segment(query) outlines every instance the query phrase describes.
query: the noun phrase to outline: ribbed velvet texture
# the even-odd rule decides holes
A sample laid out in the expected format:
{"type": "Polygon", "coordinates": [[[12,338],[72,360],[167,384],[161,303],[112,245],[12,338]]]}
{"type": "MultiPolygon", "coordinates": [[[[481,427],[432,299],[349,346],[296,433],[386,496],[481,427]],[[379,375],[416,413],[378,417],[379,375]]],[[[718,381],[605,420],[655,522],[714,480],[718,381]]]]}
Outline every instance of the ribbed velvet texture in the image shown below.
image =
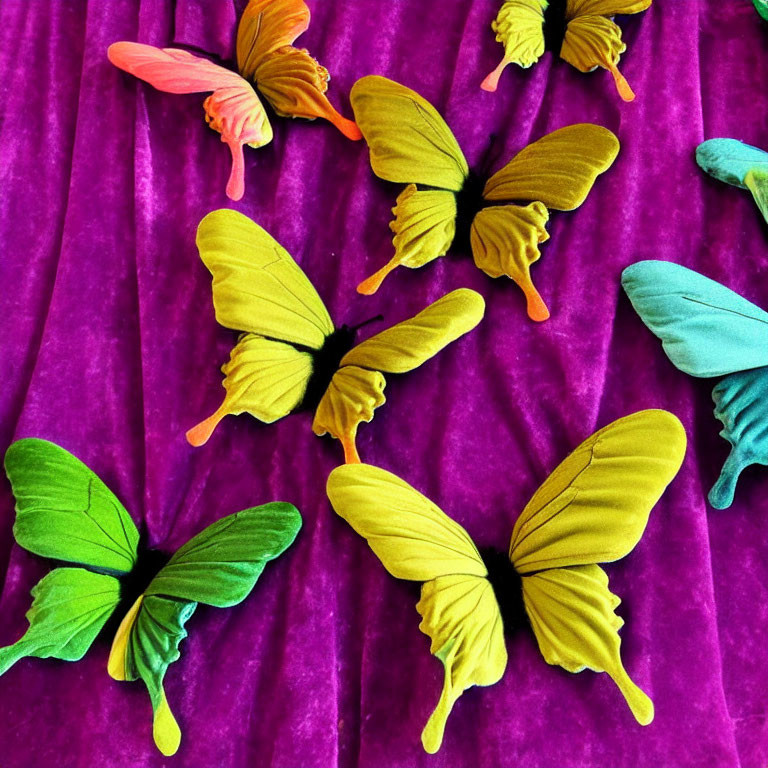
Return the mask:
{"type": "MultiPolygon", "coordinates": [[[[545,665],[529,631],[510,636],[507,676],[494,687],[466,692],[451,715],[442,752],[428,757],[418,736],[439,695],[443,671],[418,628],[417,586],[391,579],[363,541],[332,512],[324,493],[327,474],[342,458],[338,442],[313,436],[309,413],[266,426],[246,416],[226,418],[206,447],[191,449],[183,432],[215,409],[223,395],[220,370],[235,336],[215,323],[209,276],[195,251],[195,225],[211,209],[227,206],[228,150],[203,122],[202,96],[162,94],[111,66],[105,49],[118,39],[192,48],[231,58],[240,5],[226,0],[57,1],[3,0],[0,7],[0,450],[25,435],[55,440],[89,464],[121,498],[153,546],[171,551],[220,516],[276,499],[295,503],[306,520],[294,547],[268,567],[250,597],[236,609],[199,608],[165,686],[184,735],[176,758],[164,759],[152,744],[150,704],[141,684],[116,683],[105,672],[110,640],[98,641],[81,663],[25,659],[0,679],[0,758],[3,768],[160,765],[297,768],[429,768],[710,766],[756,768],[767,763],[768,469],[745,471],[732,508],[714,512],[704,498],[729,450],[712,415],[711,384],[677,372],[620,290],[620,270],[641,257],[674,260],[701,271],[768,308],[768,233],[749,194],[705,176],[694,163],[694,149],[703,139],[725,135],[768,146],[768,29],[748,1],[661,0],[640,16],[620,19],[629,48],[621,67],[639,96],[633,105],[620,102],[608,73],[581,74],[548,54],[531,70],[508,68],[495,95],[478,88],[503,53],[489,28],[498,4],[487,0],[309,1],[313,24],[300,40],[332,73],[330,100],[349,117],[348,89],[359,76],[382,73],[420,91],[446,116],[473,166],[495,138],[496,168],[526,143],[566,124],[591,120],[615,131],[623,147],[580,211],[553,215],[534,278],[553,315],[544,325],[526,319],[522,294],[510,281],[487,279],[466,256],[452,255],[417,271],[399,269],[373,298],[356,295],[355,284],[386,262],[392,253],[388,225],[398,188],[372,175],[365,144],[349,142],[327,123],[274,119],[274,143],[246,153],[246,195],[238,205],[288,248],[321,293],[337,323],[357,323],[382,311],[390,324],[411,315],[451,289],[468,286],[484,294],[488,309],[483,324],[411,375],[389,378],[387,403],[358,435],[362,458],[402,475],[466,527],[479,545],[505,549],[518,512],[557,463],[596,428],[640,408],[669,408],[685,422],[691,446],[682,470],[652,514],[646,535],[629,558],[607,568],[624,617],[623,652],[627,670],[655,701],[657,718],[647,729],[637,725],[607,675],[573,674],[545,665]]],[[[12,643],[25,630],[30,588],[50,566],[12,543],[13,499],[6,480],[0,482],[0,643],[12,643]]]]}

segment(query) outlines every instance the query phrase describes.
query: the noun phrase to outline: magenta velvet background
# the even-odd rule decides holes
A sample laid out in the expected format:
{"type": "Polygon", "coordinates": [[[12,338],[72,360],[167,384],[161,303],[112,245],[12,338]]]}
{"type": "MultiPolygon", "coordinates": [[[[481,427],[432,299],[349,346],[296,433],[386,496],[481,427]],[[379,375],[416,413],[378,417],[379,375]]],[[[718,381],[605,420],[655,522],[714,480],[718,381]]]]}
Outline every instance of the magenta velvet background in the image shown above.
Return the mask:
{"type": "MultiPolygon", "coordinates": [[[[214,322],[209,278],[194,248],[195,227],[205,213],[224,205],[229,151],[204,124],[200,97],[161,94],[109,65],[105,48],[116,40],[188,45],[229,57],[239,10],[229,1],[4,0],[0,5],[0,346],[4,373],[0,396],[0,450],[24,435],[53,439],[86,461],[111,486],[158,547],[174,549],[210,522],[245,507],[277,499],[297,504],[306,522],[293,549],[267,569],[248,601],[229,611],[200,607],[165,686],[184,733],[178,756],[164,759],[152,744],[150,704],[142,685],[114,683],[105,672],[108,642],[98,642],[81,663],[25,659],[0,679],[0,764],[5,768],[36,766],[268,766],[294,768],[700,766],[759,768],[768,762],[766,635],[768,624],[768,470],[748,470],[729,511],[710,510],[704,497],[728,451],[712,415],[711,385],[676,372],[619,289],[620,270],[640,257],[675,260],[706,273],[768,308],[766,228],[748,194],[709,179],[694,166],[693,149],[705,138],[731,135],[766,147],[768,30],[747,0],[658,0],[646,14],[622,20],[630,50],[621,67],[639,96],[631,106],[619,101],[608,73],[581,74],[548,55],[533,70],[508,69],[495,96],[477,87],[502,54],[489,28],[498,4],[487,0],[309,0],[314,21],[302,41],[332,72],[330,100],[350,117],[348,91],[357,77],[378,72],[417,89],[444,113],[472,164],[480,160],[493,133],[503,158],[550,130],[579,121],[595,121],[617,132],[623,146],[617,161],[576,214],[555,214],[534,278],[553,313],[539,326],[525,317],[522,295],[509,281],[488,279],[465,257],[451,256],[418,271],[398,270],[374,298],[357,296],[354,285],[389,259],[389,210],[399,189],[372,176],[364,143],[350,143],[326,123],[274,120],[274,143],[246,154],[246,195],[236,207],[260,222],[290,250],[318,288],[337,322],[357,322],[382,310],[391,324],[455,287],[470,286],[487,297],[487,318],[477,329],[412,375],[390,378],[387,405],[359,433],[362,458],[396,472],[434,499],[484,546],[506,547],[515,516],[550,470],[595,428],[641,407],[668,407],[685,422],[691,446],[682,471],[652,514],[646,535],[630,558],[607,568],[627,625],[622,632],[625,666],[656,703],[655,723],[641,729],[606,675],[572,675],[544,664],[529,633],[510,637],[508,673],[495,687],[467,691],[451,715],[442,752],[431,758],[420,749],[419,733],[439,695],[443,671],[418,628],[417,587],[389,577],[364,543],[331,510],[323,492],[327,474],[342,458],[339,443],[312,436],[308,413],[267,427],[246,416],[226,418],[208,445],[192,450],[183,432],[213,410],[222,397],[220,372],[234,337],[214,322]]],[[[13,545],[11,489],[3,478],[0,490],[0,643],[13,642],[24,630],[30,588],[49,566],[13,545]]]]}

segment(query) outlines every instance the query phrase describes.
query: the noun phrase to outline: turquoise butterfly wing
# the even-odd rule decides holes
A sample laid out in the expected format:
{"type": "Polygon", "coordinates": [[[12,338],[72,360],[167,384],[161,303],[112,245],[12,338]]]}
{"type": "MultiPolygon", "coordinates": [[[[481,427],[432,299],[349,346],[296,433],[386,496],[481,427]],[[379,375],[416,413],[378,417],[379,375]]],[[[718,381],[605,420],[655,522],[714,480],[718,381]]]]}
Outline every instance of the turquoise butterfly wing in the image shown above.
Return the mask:
{"type": "Polygon", "coordinates": [[[732,444],[731,453],[708,497],[713,507],[721,509],[731,506],[738,478],[744,468],[753,464],[768,464],[768,324],[768,313],[719,283],[683,266],[667,262],[648,260],[638,262],[625,269],[622,275],[622,284],[635,309],[649,329],[660,338],[666,354],[679,369],[693,376],[707,378],[725,376],[714,388],[715,415],[723,424],[722,436],[732,444]]]}

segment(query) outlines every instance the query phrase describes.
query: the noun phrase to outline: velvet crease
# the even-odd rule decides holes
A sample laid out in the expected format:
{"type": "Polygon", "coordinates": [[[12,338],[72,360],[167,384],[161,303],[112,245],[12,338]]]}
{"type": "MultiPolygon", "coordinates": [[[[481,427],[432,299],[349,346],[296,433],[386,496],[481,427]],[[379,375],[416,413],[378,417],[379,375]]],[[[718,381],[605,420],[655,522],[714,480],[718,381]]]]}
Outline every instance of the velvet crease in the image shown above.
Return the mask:
{"type": "MultiPolygon", "coordinates": [[[[444,114],[472,165],[480,163],[492,134],[497,165],[535,138],[568,124],[593,121],[617,133],[622,151],[579,211],[553,215],[534,279],[553,312],[545,324],[528,321],[521,292],[508,280],[486,278],[466,256],[450,255],[418,270],[398,270],[375,297],[359,296],[354,286],[391,257],[390,210],[401,187],[374,178],[364,142],[350,142],[327,123],[275,118],[273,143],[245,153],[246,196],[235,205],[223,195],[230,164],[227,149],[203,121],[202,97],[161,93],[110,65],[106,48],[118,39],[177,46],[231,60],[241,4],[230,0],[2,1],[0,21],[0,452],[16,439],[33,435],[55,441],[90,465],[124,503],[153,546],[171,551],[224,514],[278,499],[300,507],[305,524],[294,546],[265,572],[248,600],[229,611],[199,607],[165,684],[184,735],[177,757],[168,760],[152,744],[150,707],[140,684],[115,683],[106,673],[109,640],[98,640],[82,662],[25,659],[0,678],[0,761],[4,768],[206,766],[278,768],[548,768],[759,767],[768,763],[768,470],[746,470],[730,510],[711,510],[705,497],[729,449],[712,414],[711,384],[677,372],[620,289],[620,271],[640,258],[674,260],[714,278],[768,309],[768,231],[749,195],[709,178],[695,165],[694,150],[702,140],[723,135],[768,147],[768,28],[748,1],[660,0],[642,15],[620,18],[628,48],[621,65],[638,98],[625,106],[606,72],[582,74],[548,54],[530,71],[510,66],[494,95],[478,87],[500,54],[490,26],[499,4],[485,0],[310,1],[312,24],[300,41],[332,72],[328,98],[348,118],[351,84],[365,74],[383,74],[419,91],[444,114]],[[191,449],[183,433],[215,408],[223,395],[220,370],[234,337],[214,321],[210,277],[195,251],[195,226],[208,211],[229,205],[256,219],[296,257],[339,323],[356,324],[382,311],[387,325],[411,316],[444,293],[463,286],[478,290],[488,302],[484,323],[421,368],[387,383],[388,405],[357,437],[363,459],[401,475],[465,527],[479,546],[506,549],[518,512],[557,463],[594,430],[637,409],[666,407],[686,425],[690,448],[683,468],[650,517],[647,533],[631,556],[607,569],[624,618],[622,653],[628,672],[655,700],[656,719],[640,728],[605,675],[567,673],[544,663],[529,631],[508,637],[509,665],[500,684],[467,692],[454,709],[441,752],[425,755],[418,735],[440,692],[443,671],[418,628],[417,588],[389,577],[364,542],[331,509],[324,492],[327,475],[341,459],[337,442],[313,436],[308,412],[268,426],[246,417],[227,417],[206,447],[191,449]]],[[[30,589],[50,566],[12,543],[13,500],[4,475],[0,486],[0,644],[13,642],[25,631],[30,589]]]]}

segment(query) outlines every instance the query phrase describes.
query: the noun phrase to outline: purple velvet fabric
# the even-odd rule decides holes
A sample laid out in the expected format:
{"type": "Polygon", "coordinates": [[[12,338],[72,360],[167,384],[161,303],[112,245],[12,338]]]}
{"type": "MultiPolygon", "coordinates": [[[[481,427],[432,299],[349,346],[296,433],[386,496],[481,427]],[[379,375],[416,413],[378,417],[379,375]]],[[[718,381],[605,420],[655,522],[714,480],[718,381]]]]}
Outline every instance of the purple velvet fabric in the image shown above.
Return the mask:
{"type": "MultiPolygon", "coordinates": [[[[620,291],[620,271],[639,258],[663,258],[696,268],[766,307],[766,229],[748,194],[705,177],[694,164],[694,147],[705,138],[731,136],[766,147],[768,30],[747,0],[656,2],[646,14],[622,19],[629,50],[621,65],[639,98],[625,106],[605,71],[584,75],[548,55],[532,70],[508,69],[495,95],[477,87],[502,55],[489,27],[498,4],[487,0],[310,1],[313,23],[301,41],[332,71],[330,100],[349,117],[348,89],[359,76],[378,72],[417,89],[445,115],[472,164],[479,162],[493,133],[500,163],[531,140],[566,124],[591,120],[617,132],[623,150],[579,212],[554,215],[534,278],[553,315],[541,326],[526,319],[522,294],[510,281],[487,279],[466,256],[450,256],[419,270],[397,270],[374,297],[359,297],[353,287],[390,257],[390,209],[400,188],[373,177],[364,143],[351,143],[327,123],[275,119],[273,144],[246,152],[246,195],[235,207],[253,217],[286,246],[314,282],[337,323],[360,321],[383,310],[388,324],[403,319],[451,289],[467,285],[486,296],[487,316],[478,328],[411,375],[389,378],[387,403],[358,437],[362,459],[396,472],[436,501],[482,545],[506,548],[515,517],[550,470],[591,431],[629,412],[648,407],[670,408],[685,423],[691,444],[682,470],[653,512],[646,534],[632,555],[607,569],[625,621],[622,647],[626,668],[657,705],[654,724],[640,728],[606,674],[570,674],[544,663],[529,632],[510,636],[508,672],[497,686],[468,690],[451,715],[441,753],[425,755],[418,736],[439,695],[443,671],[418,628],[417,586],[390,578],[363,541],[331,510],[323,490],[328,473],[342,458],[338,442],[313,436],[308,413],[266,426],[247,416],[226,418],[206,447],[192,450],[183,433],[217,406],[223,395],[220,370],[234,338],[214,321],[209,278],[194,247],[196,223],[209,211],[227,205],[228,150],[202,120],[201,97],[162,94],[111,66],[105,48],[117,40],[186,45],[229,58],[240,8],[228,0],[143,0],[139,2],[4,0],[0,8],[0,338],[4,376],[0,396],[0,450],[24,435],[55,440],[89,464],[115,491],[157,547],[172,550],[222,515],[275,499],[294,502],[306,521],[294,547],[267,569],[249,598],[233,610],[199,607],[165,683],[184,736],[176,758],[164,759],[152,745],[150,701],[141,683],[117,683],[105,674],[109,640],[97,642],[81,663],[24,659],[0,679],[0,762],[4,768],[39,766],[191,766],[339,768],[535,766],[539,768],[702,766],[758,768],[768,761],[768,676],[764,636],[768,615],[768,470],[746,471],[731,509],[713,512],[704,497],[728,451],[712,415],[711,385],[676,371],[620,291]]],[[[5,479],[0,490],[0,644],[11,643],[25,631],[30,589],[50,566],[12,543],[13,501],[5,479]]]]}

